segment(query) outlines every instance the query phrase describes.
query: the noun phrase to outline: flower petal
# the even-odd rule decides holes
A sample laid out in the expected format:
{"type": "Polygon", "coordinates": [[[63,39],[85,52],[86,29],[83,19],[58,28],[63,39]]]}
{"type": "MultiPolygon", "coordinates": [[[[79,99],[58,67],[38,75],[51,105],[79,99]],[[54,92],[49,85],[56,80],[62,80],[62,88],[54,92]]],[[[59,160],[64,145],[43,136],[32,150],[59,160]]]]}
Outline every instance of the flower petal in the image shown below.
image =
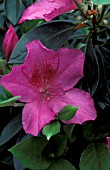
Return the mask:
{"type": "Polygon", "coordinates": [[[34,98],[38,97],[41,94],[38,91],[38,89],[31,85],[30,81],[29,80],[25,74],[24,75],[22,68],[23,70],[23,65],[19,65],[21,66],[14,66],[11,72],[8,74],[2,77],[0,83],[9,91],[15,96],[21,96],[21,98],[19,100],[23,102],[29,102],[34,98]]]}
{"type": "Polygon", "coordinates": [[[54,120],[55,113],[51,111],[49,107],[48,108],[48,104],[44,101],[39,100],[39,103],[38,100],[34,100],[33,102],[26,104],[23,110],[22,120],[23,126],[24,129],[27,134],[33,134],[31,135],[37,136],[41,129],[52,120],[54,120]]]}
{"type": "Polygon", "coordinates": [[[59,55],[59,60],[58,75],[56,79],[56,82],[59,82],[60,86],[64,91],[67,90],[71,89],[75,84],[76,86],[76,84],[83,76],[84,58],[85,60],[84,54],[81,50],[75,49],[61,48],[57,51],[58,57],[59,55]]]}
{"type": "Polygon", "coordinates": [[[59,59],[57,53],[55,51],[48,49],[41,44],[39,40],[35,40],[28,44],[27,43],[28,54],[25,60],[25,63],[23,67],[23,70],[27,76],[31,81],[32,84],[36,86],[44,86],[45,89],[47,83],[48,85],[53,79],[55,75],[57,70],[58,70],[58,65],[59,59]]]}
{"type": "MultiPolygon", "coordinates": [[[[24,22],[25,20],[42,19],[46,19],[44,20],[49,21],[51,20],[57,16],[64,13],[77,8],[76,4],[72,1],[74,0],[40,0],[36,2],[25,10],[19,22],[20,23],[24,22]]],[[[80,3],[81,3],[81,0],[77,1],[80,3]]]]}
{"type": "Polygon", "coordinates": [[[3,43],[3,49],[5,53],[7,62],[9,61],[11,54],[15,46],[18,41],[18,38],[16,32],[15,33],[14,28],[11,24],[8,30],[5,35],[5,37],[3,43]]]}
{"type": "Polygon", "coordinates": [[[89,120],[94,120],[96,117],[96,111],[95,109],[93,100],[89,93],[79,89],[75,88],[73,88],[73,89],[66,92],[65,95],[59,97],[55,97],[51,100],[49,104],[51,109],[54,111],[52,112],[58,113],[64,106],[68,105],[72,105],[76,107],[78,107],[78,109],[76,115],[71,120],[64,122],[68,124],[74,123],[77,124],[81,124],[86,121],[89,120]]]}

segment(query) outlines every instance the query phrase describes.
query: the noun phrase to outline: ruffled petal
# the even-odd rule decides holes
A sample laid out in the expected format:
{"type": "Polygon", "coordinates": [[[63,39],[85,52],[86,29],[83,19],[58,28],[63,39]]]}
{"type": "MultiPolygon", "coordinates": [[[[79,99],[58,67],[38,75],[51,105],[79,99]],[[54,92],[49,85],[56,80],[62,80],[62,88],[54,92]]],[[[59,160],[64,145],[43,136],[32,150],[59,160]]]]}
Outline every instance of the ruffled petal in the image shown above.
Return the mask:
{"type": "Polygon", "coordinates": [[[31,134],[35,136],[37,136],[39,132],[40,132],[43,127],[51,121],[54,120],[55,113],[51,111],[48,105],[45,101],[41,101],[40,99],[40,101],[36,100],[37,101],[34,101],[30,103],[26,104],[23,110],[22,121],[23,127],[25,131],[27,134],[31,134]]]}
{"type": "MultiPolygon", "coordinates": [[[[64,13],[69,11],[72,10],[76,9],[77,7],[73,0],[40,0],[36,2],[25,10],[19,22],[20,23],[24,22],[25,20],[42,19],[46,19],[44,20],[49,21],[51,20],[57,16],[64,13]]],[[[77,1],[80,3],[81,3],[81,0],[77,1]]]]}
{"type": "MultiPolygon", "coordinates": [[[[70,89],[76,85],[76,84],[83,76],[84,58],[85,60],[84,53],[80,50],[76,49],[60,48],[57,52],[57,53],[59,57],[59,61],[58,74],[56,78],[56,82],[59,82],[60,87],[65,91],[70,89]]],[[[55,81],[54,84],[56,84],[55,81]]]]}
{"type": "Polygon", "coordinates": [[[0,83],[9,91],[15,96],[21,96],[21,98],[19,100],[23,102],[31,102],[32,99],[37,98],[41,95],[40,94],[37,88],[31,85],[31,84],[29,80],[25,74],[24,75],[22,68],[23,70],[23,65],[19,65],[21,66],[14,66],[11,72],[8,74],[2,77],[0,83]]]}
{"type": "Polygon", "coordinates": [[[89,93],[79,89],[75,88],[74,88],[71,90],[67,91],[64,95],[59,97],[55,97],[50,101],[49,105],[52,110],[53,110],[57,115],[58,113],[64,106],[68,105],[72,105],[76,107],[78,107],[78,109],[76,115],[71,120],[64,122],[67,124],[81,124],[86,121],[89,120],[94,120],[96,117],[96,111],[95,109],[93,100],[89,93]]]}

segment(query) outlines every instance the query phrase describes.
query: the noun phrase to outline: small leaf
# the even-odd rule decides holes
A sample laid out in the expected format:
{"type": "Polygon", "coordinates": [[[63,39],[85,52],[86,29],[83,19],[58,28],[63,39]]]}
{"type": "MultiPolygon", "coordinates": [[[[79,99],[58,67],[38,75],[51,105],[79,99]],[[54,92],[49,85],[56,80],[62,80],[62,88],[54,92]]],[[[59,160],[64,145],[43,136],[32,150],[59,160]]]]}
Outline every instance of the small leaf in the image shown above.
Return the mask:
{"type": "Polygon", "coordinates": [[[0,107],[12,106],[16,100],[17,101],[20,97],[21,96],[17,96],[10,98],[4,101],[0,102],[0,107]]]}
{"type": "Polygon", "coordinates": [[[98,5],[109,4],[110,4],[110,0],[91,0],[94,4],[98,5]]]}
{"type": "Polygon", "coordinates": [[[68,161],[63,159],[60,159],[52,162],[54,163],[47,169],[50,170],[76,170],[74,166],[69,162],[68,161]]]}
{"type": "Polygon", "coordinates": [[[80,160],[80,170],[94,170],[92,169],[97,170],[109,170],[110,168],[110,153],[109,155],[107,147],[104,144],[98,143],[95,144],[93,143],[89,145],[83,153],[80,160]]]}
{"type": "Polygon", "coordinates": [[[19,115],[17,116],[10,121],[5,127],[2,132],[0,136],[0,146],[7,142],[8,141],[17,133],[22,129],[22,124],[21,115],[19,115]]]}
{"type": "Polygon", "coordinates": [[[45,138],[41,137],[31,137],[17,144],[8,150],[25,166],[26,167],[32,169],[46,169],[50,166],[51,162],[51,161],[48,160],[45,155],[42,154],[44,153],[42,153],[45,147],[48,143],[48,142],[45,138]]]}
{"type": "Polygon", "coordinates": [[[64,106],[63,109],[62,108],[60,112],[59,112],[57,117],[62,120],[64,121],[72,119],[76,113],[78,109],[78,108],[71,105],[66,105],[68,106],[64,106]]]}
{"type": "Polygon", "coordinates": [[[60,131],[60,123],[58,122],[53,122],[49,124],[44,127],[42,133],[43,131],[43,133],[47,138],[48,140],[54,135],[59,133],[60,131]]]}

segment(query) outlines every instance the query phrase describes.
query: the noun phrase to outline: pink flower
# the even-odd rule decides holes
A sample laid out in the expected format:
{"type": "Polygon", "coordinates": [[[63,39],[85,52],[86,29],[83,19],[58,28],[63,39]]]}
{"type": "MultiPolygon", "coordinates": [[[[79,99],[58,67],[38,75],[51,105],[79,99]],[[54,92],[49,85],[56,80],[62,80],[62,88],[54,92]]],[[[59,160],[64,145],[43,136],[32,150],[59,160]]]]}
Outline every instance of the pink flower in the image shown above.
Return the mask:
{"type": "Polygon", "coordinates": [[[83,77],[84,56],[83,52],[77,49],[60,48],[56,53],[55,51],[48,49],[41,44],[39,40],[35,40],[27,44],[28,55],[27,56],[24,63],[18,66],[14,66],[10,73],[2,77],[1,84],[15,96],[22,96],[19,100],[26,103],[23,110],[22,117],[22,121],[24,130],[29,134],[36,136],[45,125],[52,121],[61,109],[68,104],[73,105],[79,108],[74,118],[73,118],[65,123],[76,123],[81,124],[88,120],[94,120],[96,117],[96,112],[93,101],[89,93],[79,89],[73,88],[79,80],[83,77]]]}
{"type": "Polygon", "coordinates": [[[3,50],[4,50],[7,62],[9,61],[11,54],[15,46],[18,41],[18,38],[15,31],[14,32],[14,28],[11,24],[10,26],[7,32],[6,32],[3,44],[3,50]]]}
{"type": "MultiPolygon", "coordinates": [[[[23,14],[19,22],[20,23],[24,22],[25,20],[42,19],[46,19],[44,20],[49,21],[51,20],[57,16],[61,14],[65,13],[71,10],[77,9],[77,7],[73,0],[40,0],[36,2],[26,9],[23,14]]],[[[78,3],[82,3],[82,0],[78,0],[78,3]]]]}

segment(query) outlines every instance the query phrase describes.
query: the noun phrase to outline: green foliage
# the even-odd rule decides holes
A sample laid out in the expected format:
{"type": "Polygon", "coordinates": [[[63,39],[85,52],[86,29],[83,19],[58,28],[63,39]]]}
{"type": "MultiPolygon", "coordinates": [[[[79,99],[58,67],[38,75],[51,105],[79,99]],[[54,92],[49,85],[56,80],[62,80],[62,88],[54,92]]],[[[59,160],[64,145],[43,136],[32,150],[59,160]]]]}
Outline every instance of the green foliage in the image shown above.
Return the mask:
{"type": "Polygon", "coordinates": [[[53,143],[55,147],[54,151],[54,155],[57,157],[60,156],[65,152],[67,144],[67,136],[66,135],[62,135],[58,134],[58,135],[53,136],[51,143],[53,143]]]}
{"type": "Polygon", "coordinates": [[[16,134],[22,129],[22,124],[21,115],[19,115],[14,118],[6,125],[1,133],[0,138],[0,146],[4,144],[8,141],[16,134]]]}
{"type": "Polygon", "coordinates": [[[99,5],[106,4],[110,4],[110,1],[108,0],[91,0],[94,4],[99,5]]]}
{"type": "Polygon", "coordinates": [[[53,122],[52,122],[47,125],[43,128],[42,133],[47,137],[47,141],[48,140],[53,136],[56,134],[58,134],[60,131],[60,123],[57,121],[53,122]]]}
{"type": "Polygon", "coordinates": [[[1,101],[0,103],[0,107],[4,107],[9,106],[15,105],[13,104],[21,97],[19,96],[14,96],[16,97],[12,97],[4,101],[1,101]]]}
{"type": "Polygon", "coordinates": [[[70,142],[74,142],[76,138],[73,133],[75,125],[71,124],[72,125],[64,125],[63,128],[64,131],[70,141],[70,142]]]}
{"type": "Polygon", "coordinates": [[[62,159],[58,159],[60,160],[53,161],[52,165],[47,169],[50,170],[63,170],[61,169],[66,170],[68,170],[66,169],[71,170],[75,170],[75,168],[71,163],[66,160],[62,159]]]}
{"type": "Polygon", "coordinates": [[[98,143],[93,143],[91,144],[90,144],[82,154],[80,160],[80,170],[93,170],[93,168],[97,170],[109,170],[110,168],[110,154],[108,152],[107,148],[104,144],[98,143]]]}
{"type": "Polygon", "coordinates": [[[23,5],[22,0],[13,0],[15,1],[11,0],[5,0],[5,6],[4,4],[5,8],[5,12],[7,17],[13,24],[14,25],[16,25],[17,24],[20,17],[23,11],[24,6],[23,5]]]}
{"type": "Polygon", "coordinates": [[[78,108],[71,105],[66,105],[68,106],[64,106],[63,109],[59,110],[61,111],[59,112],[57,117],[61,120],[65,121],[68,120],[72,119],[75,115],[78,109],[78,108]]]}
{"type": "Polygon", "coordinates": [[[41,137],[31,137],[17,144],[10,149],[8,150],[21,162],[22,162],[23,165],[31,169],[46,169],[50,166],[51,162],[52,161],[49,161],[43,153],[43,151],[45,147],[48,143],[48,142],[45,138],[41,137]]]}
{"type": "Polygon", "coordinates": [[[50,21],[52,22],[41,24],[41,25],[34,28],[29,31],[23,36],[21,38],[17,44],[13,52],[9,61],[10,64],[14,64],[16,63],[18,64],[23,63],[25,58],[27,54],[26,48],[26,44],[32,41],[33,40],[38,39],[47,47],[56,50],[62,46],[71,36],[73,33],[74,28],[74,24],[70,22],[66,21],[50,21]]]}

